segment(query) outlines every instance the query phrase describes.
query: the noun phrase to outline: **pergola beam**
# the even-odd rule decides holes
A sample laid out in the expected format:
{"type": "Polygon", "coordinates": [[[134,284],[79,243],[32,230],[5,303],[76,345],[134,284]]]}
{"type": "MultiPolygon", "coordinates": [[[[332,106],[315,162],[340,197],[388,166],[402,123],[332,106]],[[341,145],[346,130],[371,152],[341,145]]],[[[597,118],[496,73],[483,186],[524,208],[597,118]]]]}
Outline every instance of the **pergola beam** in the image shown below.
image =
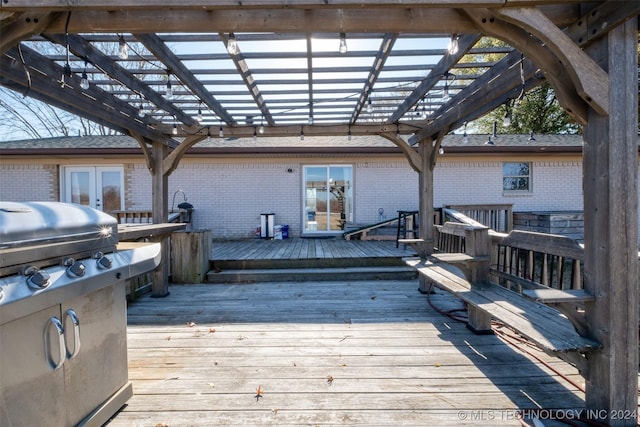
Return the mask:
{"type": "MultiPolygon", "coordinates": [[[[235,122],[232,116],[230,116],[222,106],[211,94],[201,82],[195,78],[193,74],[175,55],[157,35],[153,34],[134,34],[135,37],[167,67],[168,72],[174,75],[217,114],[225,123],[234,124],[235,122]]],[[[182,117],[181,122],[189,126],[197,123],[192,117],[182,117]]]]}
{"type": "Polygon", "coordinates": [[[29,48],[21,45],[20,52],[17,48],[9,49],[2,58],[2,77],[11,81],[25,88],[25,92],[32,91],[39,93],[50,99],[59,99],[58,106],[66,110],[67,105],[77,114],[98,119],[103,123],[109,123],[111,128],[118,129],[130,129],[149,139],[167,142],[171,142],[167,136],[150,127],[137,117],[137,111],[133,107],[94,85],[85,90],[77,90],[80,86],[80,78],[74,74],[62,78],[65,72],[64,68],[29,48]],[[23,58],[24,64],[20,63],[23,58]]]}

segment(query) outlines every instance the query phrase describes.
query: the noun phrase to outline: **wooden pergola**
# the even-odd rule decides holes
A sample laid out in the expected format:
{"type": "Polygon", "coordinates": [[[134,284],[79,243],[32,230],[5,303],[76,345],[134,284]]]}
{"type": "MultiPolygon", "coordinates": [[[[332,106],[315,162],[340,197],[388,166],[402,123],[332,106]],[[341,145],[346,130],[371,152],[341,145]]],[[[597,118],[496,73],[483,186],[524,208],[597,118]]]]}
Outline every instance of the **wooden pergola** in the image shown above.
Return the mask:
{"type": "MultiPolygon", "coordinates": [[[[514,100],[545,80],[552,84],[559,102],[584,129],[585,288],[596,297],[588,322],[589,334],[604,347],[591,354],[585,374],[587,408],[604,411],[610,425],[636,425],[636,417],[615,417],[622,412],[636,414],[638,385],[637,110],[638,82],[637,54],[639,1],[512,0],[316,1],[255,0],[233,1],[122,0],[3,0],[0,4],[1,45],[0,84],[136,138],[144,153],[153,179],[154,222],[163,223],[168,215],[167,179],[187,150],[208,137],[295,136],[377,134],[394,142],[420,176],[420,213],[433,211],[433,171],[442,137],[501,105],[514,100]],[[479,48],[475,45],[483,35],[506,41],[506,48],[479,48]],[[495,60],[479,62],[468,59],[489,53],[495,60]],[[448,49],[449,39],[456,41],[458,49],[448,49]],[[122,45],[129,57],[116,54],[122,45]],[[348,49],[338,50],[342,38],[348,49]]],[[[421,238],[432,242],[432,214],[420,215],[421,238]]],[[[167,271],[163,268],[154,281],[155,296],[167,294],[167,271]]]]}

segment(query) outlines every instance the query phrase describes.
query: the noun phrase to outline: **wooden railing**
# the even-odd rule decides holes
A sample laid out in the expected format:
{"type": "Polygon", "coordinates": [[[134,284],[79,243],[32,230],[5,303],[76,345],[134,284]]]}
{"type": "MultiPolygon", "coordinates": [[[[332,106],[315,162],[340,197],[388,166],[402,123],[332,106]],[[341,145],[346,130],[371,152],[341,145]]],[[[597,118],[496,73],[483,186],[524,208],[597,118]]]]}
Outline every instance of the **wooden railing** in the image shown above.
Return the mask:
{"type": "MultiPolygon", "coordinates": [[[[109,213],[116,218],[119,224],[153,224],[153,211],[149,210],[116,210],[109,213]]],[[[179,212],[171,212],[167,222],[179,222],[180,216],[179,212]]]]}
{"type": "Polygon", "coordinates": [[[443,208],[443,216],[442,220],[445,221],[451,218],[451,212],[456,211],[471,219],[496,231],[501,232],[510,232],[513,228],[513,212],[511,204],[484,204],[480,205],[448,205],[443,208]]]}

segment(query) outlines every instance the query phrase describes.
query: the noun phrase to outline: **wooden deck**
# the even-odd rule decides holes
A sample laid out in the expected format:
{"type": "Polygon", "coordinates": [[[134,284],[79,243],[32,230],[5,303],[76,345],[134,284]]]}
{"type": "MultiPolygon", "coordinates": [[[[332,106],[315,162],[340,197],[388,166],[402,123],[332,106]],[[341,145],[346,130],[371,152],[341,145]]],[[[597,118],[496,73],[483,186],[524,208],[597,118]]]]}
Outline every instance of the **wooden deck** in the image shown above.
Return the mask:
{"type": "Polygon", "coordinates": [[[341,238],[329,239],[295,238],[280,240],[252,239],[229,241],[213,241],[211,260],[232,260],[236,261],[261,259],[276,260],[296,260],[313,259],[378,258],[412,256],[416,254],[412,248],[401,244],[397,249],[395,241],[363,241],[353,240],[347,241],[341,238]]]}
{"type": "MultiPolygon", "coordinates": [[[[127,406],[109,423],[109,427],[154,426],[354,426],[424,426],[495,425],[520,426],[516,410],[532,408],[581,409],[585,394],[567,380],[582,384],[582,379],[572,366],[531,349],[544,363],[503,342],[498,336],[475,336],[463,325],[437,312],[417,290],[418,280],[402,281],[316,282],[170,286],[171,294],[165,298],[142,297],[128,308],[129,372],[135,391],[127,406]]],[[[462,307],[458,300],[445,292],[430,296],[435,306],[445,310],[462,307]]]]}

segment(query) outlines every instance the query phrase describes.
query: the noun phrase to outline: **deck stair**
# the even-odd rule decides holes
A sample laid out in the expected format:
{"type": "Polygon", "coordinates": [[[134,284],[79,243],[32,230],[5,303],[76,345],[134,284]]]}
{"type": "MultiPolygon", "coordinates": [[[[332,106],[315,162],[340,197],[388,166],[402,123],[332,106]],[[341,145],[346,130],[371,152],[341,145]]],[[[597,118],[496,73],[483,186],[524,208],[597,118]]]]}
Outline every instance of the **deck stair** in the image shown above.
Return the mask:
{"type": "Polygon", "coordinates": [[[411,248],[395,248],[395,242],[349,241],[337,237],[333,239],[306,239],[302,238],[283,240],[251,240],[228,242],[214,242],[210,261],[211,269],[207,275],[207,283],[247,283],[281,281],[348,281],[371,280],[402,280],[413,279],[417,277],[415,270],[405,265],[402,259],[410,253],[416,254],[411,248]]]}

